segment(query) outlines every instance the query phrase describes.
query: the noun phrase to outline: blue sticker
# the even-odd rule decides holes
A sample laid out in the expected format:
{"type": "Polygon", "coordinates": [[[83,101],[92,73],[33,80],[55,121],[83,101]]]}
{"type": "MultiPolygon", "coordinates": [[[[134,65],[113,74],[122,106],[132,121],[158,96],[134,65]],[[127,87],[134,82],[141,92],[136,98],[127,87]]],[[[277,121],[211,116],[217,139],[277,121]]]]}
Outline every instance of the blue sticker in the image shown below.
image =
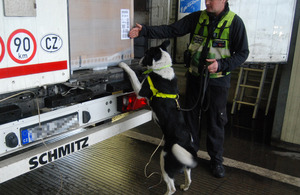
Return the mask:
{"type": "Polygon", "coordinates": [[[201,0],[180,0],[180,13],[191,13],[197,11],[199,11],[201,7],[200,4],[201,6],[201,0]]]}
{"type": "Polygon", "coordinates": [[[30,139],[29,138],[30,134],[29,136],[29,132],[26,128],[24,131],[23,129],[21,133],[22,137],[22,144],[26,144],[29,143],[30,139]]]}

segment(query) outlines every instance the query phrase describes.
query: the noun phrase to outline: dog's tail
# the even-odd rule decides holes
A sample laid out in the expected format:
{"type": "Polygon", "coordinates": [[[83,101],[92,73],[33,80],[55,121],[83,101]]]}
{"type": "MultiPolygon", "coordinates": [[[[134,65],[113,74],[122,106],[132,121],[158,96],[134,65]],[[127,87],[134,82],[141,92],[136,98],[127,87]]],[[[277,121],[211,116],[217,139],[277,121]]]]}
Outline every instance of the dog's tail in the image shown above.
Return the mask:
{"type": "Polygon", "coordinates": [[[187,166],[191,168],[193,168],[197,166],[197,161],[195,157],[189,152],[184,148],[178,144],[174,144],[172,147],[172,152],[178,161],[187,166]]]}

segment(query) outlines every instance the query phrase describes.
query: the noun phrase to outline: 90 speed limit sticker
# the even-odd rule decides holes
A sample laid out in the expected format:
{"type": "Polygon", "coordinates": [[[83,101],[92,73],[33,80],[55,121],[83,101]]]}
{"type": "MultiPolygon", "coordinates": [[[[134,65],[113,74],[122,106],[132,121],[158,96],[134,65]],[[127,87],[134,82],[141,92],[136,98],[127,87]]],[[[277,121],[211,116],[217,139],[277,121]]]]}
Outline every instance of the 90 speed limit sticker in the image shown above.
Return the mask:
{"type": "Polygon", "coordinates": [[[0,37],[0,64],[2,60],[3,60],[5,52],[5,49],[4,42],[1,36],[0,37]]]}
{"type": "Polygon", "coordinates": [[[27,30],[23,29],[18,29],[13,32],[9,37],[7,44],[7,51],[12,60],[20,64],[24,64],[30,62],[34,57],[36,53],[37,47],[36,41],[34,35],[33,37],[32,33],[27,30]]]}

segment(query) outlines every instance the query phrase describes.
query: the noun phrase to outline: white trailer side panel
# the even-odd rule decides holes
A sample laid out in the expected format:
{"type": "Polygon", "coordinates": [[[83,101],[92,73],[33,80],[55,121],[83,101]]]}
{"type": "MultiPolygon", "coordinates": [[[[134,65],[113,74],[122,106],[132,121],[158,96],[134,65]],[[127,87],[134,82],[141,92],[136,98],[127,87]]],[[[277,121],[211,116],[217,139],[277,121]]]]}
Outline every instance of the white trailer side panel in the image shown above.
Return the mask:
{"type": "Polygon", "coordinates": [[[103,0],[99,1],[91,0],[69,0],[70,37],[70,49],[71,69],[72,71],[80,69],[105,69],[110,65],[117,65],[119,62],[133,59],[133,40],[128,37],[129,31],[133,24],[133,0],[103,0]]]}
{"type": "Polygon", "coordinates": [[[49,1],[41,0],[26,0],[22,1],[16,0],[5,0],[0,5],[0,14],[1,15],[0,24],[0,94],[17,91],[50,84],[63,82],[68,80],[70,76],[68,62],[69,51],[68,46],[68,29],[67,0],[53,0],[49,1]]]}
{"type": "MultiPolygon", "coordinates": [[[[240,0],[228,0],[230,9],[241,17],[245,24],[247,31],[250,53],[247,62],[257,62],[268,63],[287,62],[294,18],[296,4],[296,0],[254,0],[250,1],[240,0]]],[[[201,9],[206,9],[204,0],[201,3],[201,9]]]]}

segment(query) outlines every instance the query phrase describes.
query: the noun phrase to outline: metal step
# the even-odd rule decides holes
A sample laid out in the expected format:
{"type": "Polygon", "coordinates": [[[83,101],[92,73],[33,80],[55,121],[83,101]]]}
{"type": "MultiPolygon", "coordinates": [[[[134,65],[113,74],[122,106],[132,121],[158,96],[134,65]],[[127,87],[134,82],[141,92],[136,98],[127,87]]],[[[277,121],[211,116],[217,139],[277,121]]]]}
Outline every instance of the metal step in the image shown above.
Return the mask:
{"type": "Polygon", "coordinates": [[[243,87],[255,89],[259,89],[259,87],[257,86],[248,85],[244,84],[240,84],[240,87],[243,87]]]}

